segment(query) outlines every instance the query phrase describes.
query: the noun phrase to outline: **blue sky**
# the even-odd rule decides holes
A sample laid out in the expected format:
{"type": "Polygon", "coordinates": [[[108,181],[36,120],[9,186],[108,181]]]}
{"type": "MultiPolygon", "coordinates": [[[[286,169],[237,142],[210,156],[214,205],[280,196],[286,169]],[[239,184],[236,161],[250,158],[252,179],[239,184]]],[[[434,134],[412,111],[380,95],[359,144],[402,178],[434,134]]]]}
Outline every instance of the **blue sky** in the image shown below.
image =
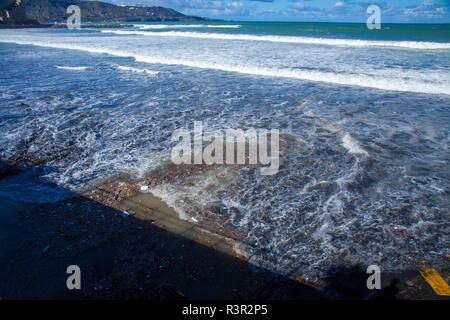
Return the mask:
{"type": "Polygon", "coordinates": [[[129,5],[140,4],[152,6],[161,6],[175,9],[185,14],[230,20],[261,21],[273,20],[278,21],[324,21],[347,22],[365,22],[368,16],[366,10],[369,5],[376,4],[381,8],[381,22],[387,23],[391,22],[406,23],[450,23],[450,0],[343,0],[103,0],[112,3],[129,5]]]}

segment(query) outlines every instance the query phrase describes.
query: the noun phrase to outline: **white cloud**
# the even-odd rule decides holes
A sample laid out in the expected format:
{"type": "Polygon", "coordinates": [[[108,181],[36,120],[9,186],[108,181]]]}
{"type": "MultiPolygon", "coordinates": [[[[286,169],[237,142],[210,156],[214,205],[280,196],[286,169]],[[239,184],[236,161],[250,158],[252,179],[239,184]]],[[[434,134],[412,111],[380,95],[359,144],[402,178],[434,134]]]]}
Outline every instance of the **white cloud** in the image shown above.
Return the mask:
{"type": "Polygon", "coordinates": [[[332,6],[336,8],[345,6],[345,3],[343,1],[339,1],[337,2],[332,6]]]}
{"type": "Polygon", "coordinates": [[[174,9],[188,15],[193,15],[220,19],[255,20],[331,21],[354,22],[364,22],[367,16],[366,9],[370,4],[376,4],[381,8],[384,21],[403,22],[448,22],[450,15],[450,0],[424,0],[419,4],[403,6],[396,2],[389,0],[334,0],[327,4],[321,3],[311,0],[288,0],[286,5],[280,0],[102,0],[109,2],[127,4],[142,4],[152,6],[160,6],[174,9]],[[395,3],[395,7],[391,3],[395,3]]]}
{"type": "Polygon", "coordinates": [[[177,10],[188,15],[197,15],[209,17],[215,17],[233,15],[239,16],[240,15],[244,16],[249,14],[250,9],[254,7],[254,5],[249,4],[239,1],[213,0],[138,0],[110,0],[108,2],[124,4],[133,4],[138,3],[150,6],[160,6],[177,10]]]}
{"type": "Polygon", "coordinates": [[[303,9],[308,8],[308,5],[301,2],[295,2],[291,7],[295,9],[303,9]]]}
{"type": "MultiPolygon", "coordinates": [[[[422,2],[422,3],[415,7],[406,8],[403,12],[404,15],[415,18],[420,17],[427,17],[431,18],[438,17],[443,17],[447,12],[446,8],[445,8],[443,3],[437,3],[432,0],[426,0],[422,2]]],[[[450,5],[447,2],[446,6],[450,5]]]]}

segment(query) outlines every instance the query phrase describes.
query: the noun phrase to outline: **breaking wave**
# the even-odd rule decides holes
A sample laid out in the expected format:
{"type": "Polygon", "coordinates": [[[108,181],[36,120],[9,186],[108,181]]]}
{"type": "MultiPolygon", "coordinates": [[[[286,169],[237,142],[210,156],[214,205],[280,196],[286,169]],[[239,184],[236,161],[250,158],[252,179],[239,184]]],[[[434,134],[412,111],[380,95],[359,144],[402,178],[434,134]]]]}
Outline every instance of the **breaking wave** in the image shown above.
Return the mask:
{"type": "Polygon", "coordinates": [[[136,73],[152,75],[156,75],[161,73],[161,72],[148,69],[144,68],[138,68],[126,66],[117,65],[116,68],[121,71],[126,71],[136,73]]]}
{"type": "Polygon", "coordinates": [[[242,26],[240,25],[189,25],[176,25],[158,24],[154,24],[150,25],[146,24],[137,24],[133,26],[142,29],[161,29],[182,28],[239,28],[242,26]]]}
{"type": "Polygon", "coordinates": [[[56,66],[57,69],[69,70],[76,71],[83,71],[91,69],[89,68],[91,67],[83,66],[73,66],[75,67],[67,66],[56,66]]]}
{"type": "Polygon", "coordinates": [[[413,49],[450,49],[450,43],[429,42],[407,41],[383,41],[367,40],[345,39],[338,39],[320,38],[293,36],[261,35],[239,34],[227,34],[211,33],[180,31],[155,32],[147,31],[108,30],[101,30],[102,33],[112,33],[120,35],[129,35],[160,36],[164,36],[196,38],[227,40],[269,41],[274,42],[310,44],[337,46],[371,47],[393,47],[413,49]]]}
{"type": "Polygon", "coordinates": [[[435,82],[401,78],[392,78],[360,74],[329,72],[313,70],[308,70],[292,68],[274,68],[259,66],[253,66],[245,64],[240,65],[234,64],[218,63],[166,57],[151,55],[140,55],[122,50],[118,50],[102,48],[96,48],[92,46],[84,46],[65,43],[55,43],[17,40],[1,39],[0,42],[6,42],[27,45],[32,45],[62,49],[79,50],[94,53],[100,53],[112,55],[120,57],[130,57],[139,62],[154,64],[181,65],[191,67],[210,69],[247,74],[272,77],[279,77],[292,78],[310,81],[331,83],[341,85],[359,86],[384,90],[436,94],[445,94],[450,95],[450,86],[445,83],[437,83],[435,82]]]}

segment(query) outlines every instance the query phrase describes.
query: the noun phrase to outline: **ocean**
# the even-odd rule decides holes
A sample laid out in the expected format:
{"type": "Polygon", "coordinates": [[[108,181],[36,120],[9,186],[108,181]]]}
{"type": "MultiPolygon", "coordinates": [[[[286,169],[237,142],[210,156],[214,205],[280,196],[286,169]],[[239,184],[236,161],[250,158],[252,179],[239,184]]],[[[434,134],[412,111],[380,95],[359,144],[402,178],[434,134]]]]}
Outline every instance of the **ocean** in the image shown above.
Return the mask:
{"type": "Polygon", "coordinates": [[[168,182],[152,187],[148,190],[176,209],[182,217],[195,221],[226,220],[248,246],[236,249],[256,265],[287,275],[320,276],[332,266],[377,264],[384,270],[399,271],[419,267],[424,259],[436,268],[448,266],[450,224],[449,219],[450,39],[450,25],[417,25],[383,24],[381,30],[369,30],[363,24],[248,22],[197,22],[193,23],[138,23],[123,29],[32,29],[0,30],[0,155],[3,159],[40,159],[40,169],[19,179],[1,179],[0,195],[28,202],[55,202],[68,195],[38,180],[44,179],[69,190],[78,191],[105,179],[123,174],[142,176],[170,163],[171,133],[178,128],[192,128],[194,121],[202,121],[205,129],[278,129],[285,146],[277,175],[262,176],[256,168],[244,166],[232,170],[225,166],[194,177],[194,183],[168,182]],[[208,211],[212,203],[218,210],[208,211]]]}

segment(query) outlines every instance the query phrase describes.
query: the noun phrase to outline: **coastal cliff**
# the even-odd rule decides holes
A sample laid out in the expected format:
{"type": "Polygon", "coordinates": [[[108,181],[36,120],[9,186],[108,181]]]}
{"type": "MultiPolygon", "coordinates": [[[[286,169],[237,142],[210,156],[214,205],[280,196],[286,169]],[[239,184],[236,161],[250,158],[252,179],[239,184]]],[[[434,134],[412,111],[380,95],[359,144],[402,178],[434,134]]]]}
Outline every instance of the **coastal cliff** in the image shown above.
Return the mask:
{"type": "Polygon", "coordinates": [[[80,7],[81,11],[81,22],[113,22],[136,21],[142,22],[161,21],[199,21],[208,20],[203,18],[185,15],[172,9],[160,7],[130,6],[118,6],[113,4],[97,1],[69,0],[21,0],[24,2],[26,13],[29,17],[43,23],[65,23],[69,15],[65,12],[70,5],[76,5],[80,7]]]}
{"type": "Polygon", "coordinates": [[[0,0],[0,28],[23,27],[28,27],[39,26],[44,27],[54,23],[65,23],[68,17],[67,8],[71,5],[76,5],[80,7],[81,11],[81,22],[119,22],[132,21],[136,22],[169,21],[205,21],[209,19],[192,16],[188,16],[169,8],[157,7],[133,6],[118,6],[113,4],[97,1],[71,0],[0,0]]]}
{"type": "Polygon", "coordinates": [[[22,0],[0,0],[0,27],[11,26],[21,26],[38,25],[38,22],[27,17],[27,16],[24,4],[22,0]]]}

